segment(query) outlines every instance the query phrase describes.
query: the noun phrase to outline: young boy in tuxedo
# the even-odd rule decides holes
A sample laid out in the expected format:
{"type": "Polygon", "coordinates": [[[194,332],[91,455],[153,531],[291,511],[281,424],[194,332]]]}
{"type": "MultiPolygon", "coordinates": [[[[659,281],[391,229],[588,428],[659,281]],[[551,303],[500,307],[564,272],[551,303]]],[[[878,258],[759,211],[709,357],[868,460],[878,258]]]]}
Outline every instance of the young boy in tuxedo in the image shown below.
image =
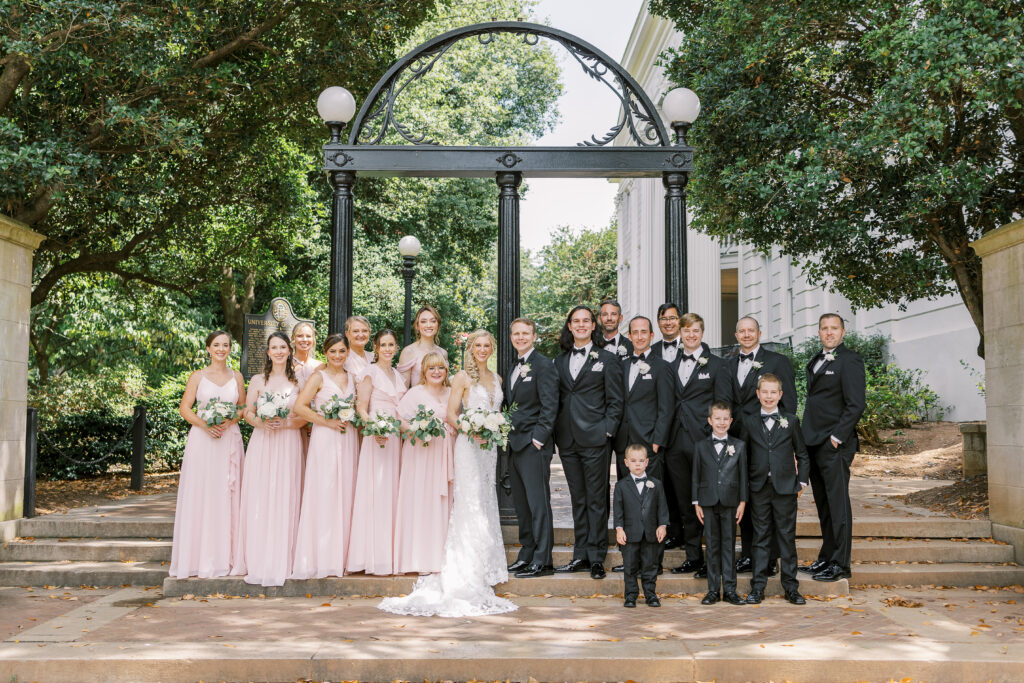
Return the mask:
{"type": "Polygon", "coordinates": [[[648,607],[660,607],[660,602],[656,594],[656,582],[662,545],[666,535],[669,518],[669,510],[662,483],[645,475],[648,460],[647,449],[643,444],[630,444],[625,451],[625,464],[630,473],[615,484],[613,505],[617,542],[621,548],[624,570],[624,607],[635,608],[638,595],[637,576],[638,570],[648,607]]]}
{"type": "Polygon", "coordinates": [[[774,374],[766,373],[758,379],[757,394],[761,407],[759,413],[743,417],[743,428],[748,452],[749,510],[753,524],[753,576],[746,602],[754,605],[763,601],[771,544],[776,544],[780,555],[781,579],[786,599],[793,604],[806,604],[799,591],[796,577],[797,557],[795,540],[796,532],[797,500],[808,483],[810,465],[797,415],[779,409],[782,387],[781,380],[774,374]]]}
{"type": "Polygon", "coordinates": [[[697,517],[703,525],[706,548],[706,562],[708,590],[701,603],[709,606],[722,599],[734,605],[744,604],[744,600],[736,591],[736,569],[734,561],[736,525],[743,517],[747,494],[747,456],[744,442],[727,434],[732,421],[730,404],[723,401],[715,401],[709,407],[708,423],[712,426],[712,435],[695,443],[692,476],[693,503],[697,517]]]}

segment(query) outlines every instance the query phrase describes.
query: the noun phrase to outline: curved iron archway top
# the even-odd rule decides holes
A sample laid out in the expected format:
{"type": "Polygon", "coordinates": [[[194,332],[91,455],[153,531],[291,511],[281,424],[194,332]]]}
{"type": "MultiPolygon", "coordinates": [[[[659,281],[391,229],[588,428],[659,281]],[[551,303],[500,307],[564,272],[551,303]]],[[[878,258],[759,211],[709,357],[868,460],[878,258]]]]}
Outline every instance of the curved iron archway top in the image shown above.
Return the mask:
{"type": "Polygon", "coordinates": [[[666,147],[671,144],[668,133],[650,98],[622,66],[595,47],[571,34],[540,24],[512,21],[502,21],[476,24],[452,30],[425,42],[396,61],[372,89],[355,119],[349,138],[349,146],[380,145],[390,129],[412,144],[439,146],[438,142],[423,134],[412,133],[394,114],[395,103],[405,89],[428,74],[436,63],[456,44],[467,38],[477,37],[481,44],[489,44],[500,34],[506,33],[520,36],[523,42],[535,46],[542,37],[556,42],[569,52],[588,76],[605,85],[619,100],[621,108],[617,122],[601,137],[592,136],[577,146],[597,147],[609,144],[625,130],[636,145],[642,147],[666,147]]]}

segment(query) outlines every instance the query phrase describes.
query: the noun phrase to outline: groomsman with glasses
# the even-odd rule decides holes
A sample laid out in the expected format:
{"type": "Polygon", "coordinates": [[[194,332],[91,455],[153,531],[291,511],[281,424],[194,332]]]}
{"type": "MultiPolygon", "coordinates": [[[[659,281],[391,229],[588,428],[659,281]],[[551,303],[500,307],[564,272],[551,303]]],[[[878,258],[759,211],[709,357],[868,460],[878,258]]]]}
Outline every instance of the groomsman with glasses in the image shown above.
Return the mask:
{"type": "MultiPolygon", "coordinates": [[[[745,316],[736,323],[735,336],[740,348],[739,353],[725,361],[725,371],[720,374],[716,394],[718,398],[730,404],[734,418],[730,431],[731,435],[740,437],[741,426],[746,418],[760,413],[761,405],[756,392],[759,378],[770,373],[780,379],[782,395],[778,406],[786,413],[795,414],[797,410],[797,394],[792,363],[785,355],[765,349],[759,344],[762,332],[756,319],[750,316],[745,316]]],[[[736,564],[736,572],[752,571],[753,516],[747,513],[740,522],[741,554],[736,564]]],[[[774,576],[777,572],[778,551],[772,544],[767,574],[774,576]]]]}
{"type": "MultiPolygon", "coordinates": [[[[679,352],[680,340],[680,314],[678,305],[672,302],[666,302],[659,306],[657,312],[657,322],[663,338],[651,345],[651,354],[671,364],[675,361],[679,352]]],[[[666,477],[664,481],[666,497],[669,503],[670,515],[670,524],[668,528],[668,537],[665,543],[666,548],[682,547],[684,541],[683,524],[680,514],[681,499],[677,497],[671,477],[666,477]]]]}
{"type": "Polygon", "coordinates": [[[599,320],[605,343],[604,349],[622,358],[628,358],[633,352],[633,345],[628,337],[622,334],[619,330],[622,321],[621,306],[615,299],[606,299],[600,303],[599,312],[599,320]]]}
{"type": "Polygon", "coordinates": [[[866,379],[864,362],[861,356],[843,345],[846,324],[838,314],[828,313],[819,318],[819,335],[823,349],[806,365],[807,397],[802,424],[803,434],[810,457],[810,479],[822,535],[822,545],[816,561],[800,570],[812,574],[815,580],[829,582],[851,577],[852,529],[852,513],[849,491],[850,468],[859,444],[856,427],[866,405],[866,379]]]}

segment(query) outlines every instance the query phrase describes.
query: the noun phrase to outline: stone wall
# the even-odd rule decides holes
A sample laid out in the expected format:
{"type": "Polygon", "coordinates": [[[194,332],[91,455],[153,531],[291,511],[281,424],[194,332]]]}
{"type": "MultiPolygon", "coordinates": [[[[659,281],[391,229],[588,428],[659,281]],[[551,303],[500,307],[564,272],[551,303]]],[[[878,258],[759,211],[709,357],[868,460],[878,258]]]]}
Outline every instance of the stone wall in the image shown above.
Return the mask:
{"type": "Polygon", "coordinates": [[[21,223],[0,215],[0,337],[3,341],[0,345],[0,522],[21,517],[23,512],[24,466],[30,305],[33,252],[44,238],[21,223]]]}
{"type": "Polygon", "coordinates": [[[1020,220],[990,232],[972,245],[983,260],[983,278],[985,319],[987,440],[987,455],[990,509],[994,537],[1015,544],[1017,562],[1024,562],[1024,220],[1020,220]]]}

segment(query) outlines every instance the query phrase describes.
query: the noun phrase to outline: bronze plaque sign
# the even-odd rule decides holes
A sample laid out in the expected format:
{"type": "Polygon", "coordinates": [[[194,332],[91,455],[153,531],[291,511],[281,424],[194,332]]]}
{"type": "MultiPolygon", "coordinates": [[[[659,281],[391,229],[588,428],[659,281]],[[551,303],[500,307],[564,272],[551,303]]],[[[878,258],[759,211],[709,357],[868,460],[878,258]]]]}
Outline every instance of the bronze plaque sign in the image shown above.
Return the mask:
{"type": "Polygon", "coordinates": [[[275,332],[285,332],[291,340],[293,328],[301,322],[313,324],[311,320],[299,319],[294,314],[290,303],[286,298],[277,297],[270,301],[267,311],[262,314],[245,314],[242,344],[241,369],[244,379],[248,382],[252,376],[263,371],[266,355],[268,337],[275,332]]]}

